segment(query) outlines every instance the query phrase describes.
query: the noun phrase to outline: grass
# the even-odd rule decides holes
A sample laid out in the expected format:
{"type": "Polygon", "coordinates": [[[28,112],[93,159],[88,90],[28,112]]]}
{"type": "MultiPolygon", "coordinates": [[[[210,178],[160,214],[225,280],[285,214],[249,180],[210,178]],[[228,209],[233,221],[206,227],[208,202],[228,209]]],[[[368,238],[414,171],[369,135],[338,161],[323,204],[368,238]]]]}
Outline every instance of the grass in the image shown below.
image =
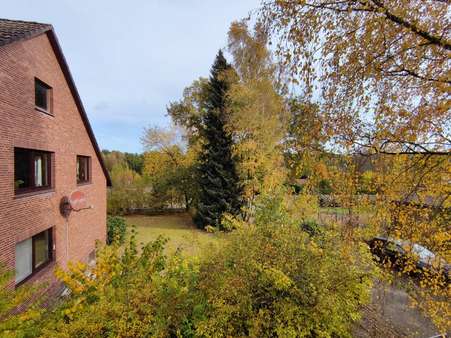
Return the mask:
{"type": "Polygon", "coordinates": [[[348,209],[340,207],[322,207],[324,208],[320,208],[320,212],[325,213],[335,214],[342,215],[348,214],[348,209]]]}
{"type": "Polygon", "coordinates": [[[168,254],[178,249],[188,255],[199,255],[203,249],[211,244],[218,245],[221,240],[221,234],[211,234],[196,228],[191,219],[190,215],[186,213],[179,214],[152,216],[134,215],[125,217],[128,226],[135,225],[137,233],[137,243],[143,243],[144,244],[156,239],[160,235],[170,240],[165,247],[168,254]]]}

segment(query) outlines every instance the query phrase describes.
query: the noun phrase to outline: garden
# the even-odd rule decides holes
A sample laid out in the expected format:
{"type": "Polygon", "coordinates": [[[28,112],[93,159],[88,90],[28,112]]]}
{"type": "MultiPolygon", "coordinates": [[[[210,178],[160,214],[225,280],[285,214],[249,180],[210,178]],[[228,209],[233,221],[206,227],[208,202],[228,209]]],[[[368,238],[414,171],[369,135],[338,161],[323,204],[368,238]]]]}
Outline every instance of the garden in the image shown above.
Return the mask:
{"type": "Polygon", "coordinates": [[[216,52],[209,76],[194,79],[177,100],[167,103],[170,127],[147,126],[141,136],[144,153],[102,152],[114,186],[108,193],[108,244],[99,243],[93,268],[76,261],[65,270],[58,268],[56,274],[71,294],[47,311],[38,300],[19,313],[14,311],[30,290],[23,288],[12,294],[5,294],[0,305],[0,332],[19,337],[282,337],[423,336],[451,329],[451,291],[448,278],[450,255],[450,167],[449,52],[451,44],[443,27],[449,27],[449,4],[443,1],[310,1],[267,1],[249,18],[233,22],[228,31],[226,47],[216,52]],[[434,260],[426,268],[414,248],[419,246],[433,252],[434,260]],[[382,237],[384,255],[376,256],[369,243],[382,237]]]}

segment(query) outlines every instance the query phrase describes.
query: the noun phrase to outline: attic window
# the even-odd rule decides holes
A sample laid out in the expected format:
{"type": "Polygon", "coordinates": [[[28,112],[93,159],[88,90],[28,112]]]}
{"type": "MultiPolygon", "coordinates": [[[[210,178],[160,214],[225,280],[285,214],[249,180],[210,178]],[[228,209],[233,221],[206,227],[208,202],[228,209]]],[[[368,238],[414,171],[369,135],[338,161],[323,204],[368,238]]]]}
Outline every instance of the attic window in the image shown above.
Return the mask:
{"type": "Polygon", "coordinates": [[[52,107],[51,96],[52,88],[40,80],[36,78],[35,79],[35,104],[36,108],[43,111],[48,113],[52,113],[52,107]]]}
{"type": "Polygon", "coordinates": [[[76,168],[77,174],[77,184],[89,183],[90,181],[90,157],[77,155],[77,164],[76,168]]]}

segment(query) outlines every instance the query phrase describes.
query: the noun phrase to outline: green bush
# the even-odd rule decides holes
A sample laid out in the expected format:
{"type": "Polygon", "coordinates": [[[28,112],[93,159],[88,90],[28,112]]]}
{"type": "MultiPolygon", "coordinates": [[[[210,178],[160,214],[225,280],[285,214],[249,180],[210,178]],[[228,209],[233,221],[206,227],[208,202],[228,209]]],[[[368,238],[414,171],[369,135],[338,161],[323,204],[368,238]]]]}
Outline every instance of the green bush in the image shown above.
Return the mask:
{"type": "Polygon", "coordinates": [[[305,185],[301,184],[299,184],[293,183],[295,184],[290,184],[288,185],[291,189],[294,194],[301,194],[304,190],[305,185]]]}
{"type": "Polygon", "coordinates": [[[118,241],[118,243],[123,244],[125,240],[127,224],[124,218],[116,216],[108,216],[107,219],[107,244],[112,244],[114,241],[118,241]]]}
{"type": "Polygon", "coordinates": [[[46,300],[43,296],[39,298],[32,295],[44,292],[44,285],[36,285],[32,287],[23,287],[15,289],[11,284],[14,279],[14,272],[8,270],[0,261],[0,337],[34,337],[39,335],[40,329],[39,323],[43,312],[42,301],[46,300]],[[18,313],[20,307],[22,311],[18,313]],[[26,306],[22,305],[26,302],[26,306]]]}
{"type": "MultiPolygon", "coordinates": [[[[98,249],[96,266],[91,268],[81,263],[70,265],[68,271],[58,270],[56,275],[71,289],[71,295],[61,306],[42,317],[36,325],[35,336],[52,337],[232,337],[350,337],[352,323],[360,318],[360,306],[369,301],[372,260],[364,245],[344,243],[339,235],[329,230],[325,232],[320,246],[301,230],[296,219],[290,216],[285,199],[277,196],[261,197],[256,208],[256,224],[248,224],[241,221],[220,245],[208,248],[200,259],[176,254],[166,258],[164,251],[165,240],[160,238],[138,250],[133,229],[127,245],[122,246],[117,242],[98,249]]],[[[27,320],[22,320],[20,325],[26,326],[27,320]]]]}
{"type": "Polygon", "coordinates": [[[323,233],[323,230],[318,224],[315,220],[307,220],[301,223],[301,229],[306,232],[312,237],[317,236],[323,233]]]}
{"type": "Polygon", "coordinates": [[[98,250],[96,266],[87,273],[88,266],[81,264],[74,264],[69,267],[69,271],[58,270],[57,275],[71,289],[71,296],[40,323],[40,334],[44,337],[159,337],[193,336],[194,324],[205,311],[196,288],[199,270],[197,262],[183,258],[178,253],[168,258],[164,255],[165,239],[161,237],[138,250],[133,229],[129,241],[123,248],[116,243],[98,250]]]}
{"type": "Polygon", "coordinates": [[[318,185],[320,195],[321,194],[328,195],[332,193],[333,191],[332,186],[330,181],[326,179],[321,179],[318,185]]]}
{"type": "Polygon", "coordinates": [[[357,243],[343,243],[339,234],[329,230],[321,241],[321,247],[284,211],[287,207],[283,203],[283,199],[272,197],[264,198],[257,208],[256,224],[242,227],[230,234],[224,246],[211,251],[201,262],[198,289],[206,306],[203,318],[195,322],[197,336],[308,337],[351,337],[351,324],[359,318],[361,305],[368,302],[370,298],[371,272],[372,264],[370,255],[366,254],[364,246],[357,243]],[[360,266],[355,265],[355,255],[362,257],[360,266]],[[354,251],[348,248],[355,245],[354,251]]]}

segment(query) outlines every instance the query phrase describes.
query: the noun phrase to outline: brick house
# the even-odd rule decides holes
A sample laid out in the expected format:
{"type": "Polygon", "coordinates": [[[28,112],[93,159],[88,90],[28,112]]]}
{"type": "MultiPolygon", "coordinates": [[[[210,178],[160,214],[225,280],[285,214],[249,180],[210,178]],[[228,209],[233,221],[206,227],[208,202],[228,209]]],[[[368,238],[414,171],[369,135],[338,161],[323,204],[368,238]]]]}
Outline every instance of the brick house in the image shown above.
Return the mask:
{"type": "Polygon", "coordinates": [[[111,183],[98,146],[73,80],[52,26],[45,24],[0,19],[0,263],[15,271],[14,285],[52,278],[54,265],[65,267],[68,261],[86,261],[93,257],[96,240],[105,241],[106,233],[106,189],[111,183]],[[82,191],[92,208],[72,213],[66,218],[60,212],[61,200],[75,191],[82,191]]]}

